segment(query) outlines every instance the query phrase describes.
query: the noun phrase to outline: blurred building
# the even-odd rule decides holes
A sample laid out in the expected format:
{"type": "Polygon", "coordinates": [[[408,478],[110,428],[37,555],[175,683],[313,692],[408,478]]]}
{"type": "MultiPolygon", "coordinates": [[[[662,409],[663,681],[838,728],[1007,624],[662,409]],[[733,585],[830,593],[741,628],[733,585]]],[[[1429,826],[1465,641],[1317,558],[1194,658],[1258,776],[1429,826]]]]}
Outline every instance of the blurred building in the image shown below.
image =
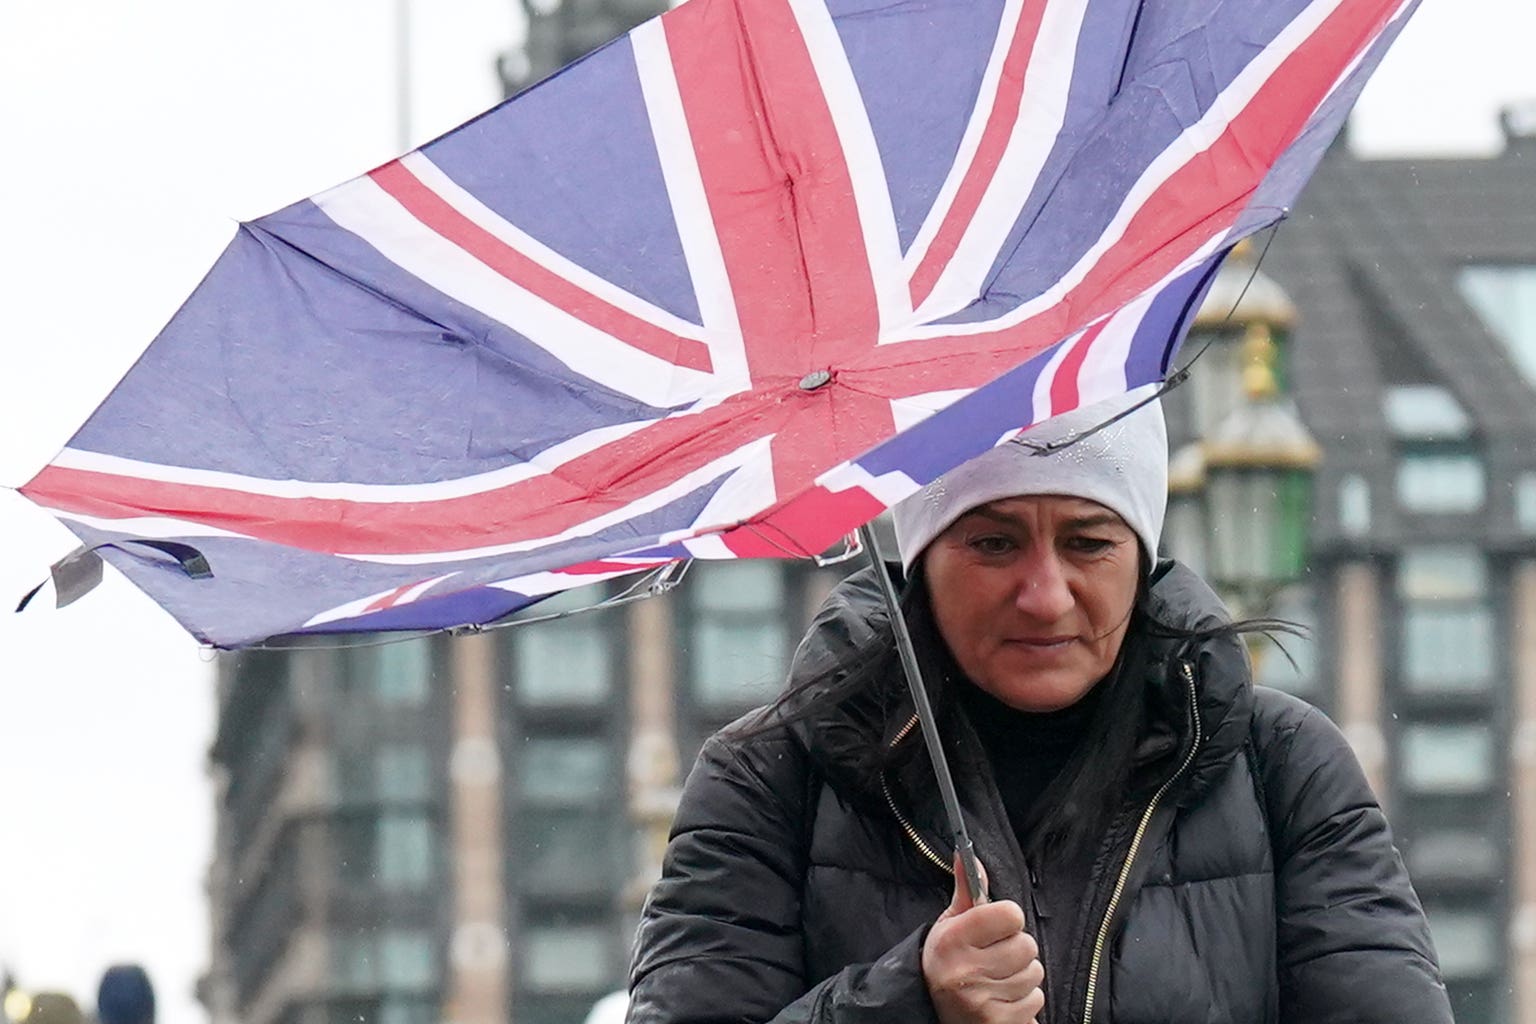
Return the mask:
{"type": "Polygon", "coordinates": [[[1495,159],[1357,160],[1336,146],[1277,235],[1256,277],[1239,257],[1216,284],[1182,358],[1210,343],[1187,384],[1168,400],[1171,439],[1178,450],[1168,537],[1171,547],[1215,576],[1243,576],[1243,566],[1216,571],[1224,549],[1263,516],[1295,517],[1278,485],[1233,504],[1214,493],[1217,467],[1202,464],[1202,453],[1224,446],[1220,423],[1244,402],[1244,374],[1266,359],[1318,449],[1300,533],[1276,528],[1266,554],[1282,559],[1289,543],[1305,544],[1307,572],[1297,581],[1247,595],[1247,611],[1269,611],[1313,626],[1315,645],[1290,645],[1296,665],[1273,651],[1258,656],[1261,680],[1293,691],[1329,711],[1349,736],[1384,802],[1430,919],[1459,1020],[1536,1022],[1536,116],[1512,110],[1505,115],[1506,150],[1495,159]]]}
{"type": "Polygon", "coordinates": [[[521,8],[527,20],[527,34],[523,44],[503,53],[496,63],[505,96],[511,96],[672,6],[667,0],[521,0],[521,8]]]}
{"type": "MultiPolygon", "coordinates": [[[[216,855],[210,877],[216,944],[204,993],[215,1021],[245,1024],[579,1024],[599,997],[621,987],[639,902],[657,872],[680,777],[707,734],[773,695],[802,628],[841,570],[755,560],[694,567],[678,591],[619,608],[470,636],[354,646],[315,646],[287,652],[249,652],[221,661],[219,728],[212,754],[220,787],[216,855]]],[[[593,603],[602,594],[576,592],[538,607],[541,614],[593,603]]]]}

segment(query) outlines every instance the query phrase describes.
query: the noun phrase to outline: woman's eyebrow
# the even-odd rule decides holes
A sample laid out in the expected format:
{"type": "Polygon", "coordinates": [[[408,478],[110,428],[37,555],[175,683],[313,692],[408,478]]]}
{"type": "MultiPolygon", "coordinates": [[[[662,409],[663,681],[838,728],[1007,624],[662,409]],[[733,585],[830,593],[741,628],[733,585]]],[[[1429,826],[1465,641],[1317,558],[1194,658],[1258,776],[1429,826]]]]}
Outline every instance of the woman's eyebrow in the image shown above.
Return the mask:
{"type": "MultiPolygon", "coordinates": [[[[1069,517],[1062,521],[1065,527],[1073,529],[1088,529],[1110,525],[1119,525],[1128,527],[1120,516],[1113,512],[1106,510],[1098,512],[1086,512],[1080,515],[1069,517]]],[[[1022,528],[1026,525],[1021,518],[983,505],[965,513],[956,522],[961,522],[972,517],[982,517],[1006,526],[1022,528]]]]}
{"type": "Polygon", "coordinates": [[[1101,513],[1093,513],[1067,519],[1064,524],[1073,528],[1091,528],[1108,525],[1127,525],[1121,517],[1111,511],[1101,513]]]}
{"type": "Polygon", "coordinates": [[[969,510],[955,522],[958,522],[974,517],[980,517],[989,519],[1000,524],[1012,527],[1020,527],[1024,525],[1023,520],[1018,517],[983,506],[969,510]]]}

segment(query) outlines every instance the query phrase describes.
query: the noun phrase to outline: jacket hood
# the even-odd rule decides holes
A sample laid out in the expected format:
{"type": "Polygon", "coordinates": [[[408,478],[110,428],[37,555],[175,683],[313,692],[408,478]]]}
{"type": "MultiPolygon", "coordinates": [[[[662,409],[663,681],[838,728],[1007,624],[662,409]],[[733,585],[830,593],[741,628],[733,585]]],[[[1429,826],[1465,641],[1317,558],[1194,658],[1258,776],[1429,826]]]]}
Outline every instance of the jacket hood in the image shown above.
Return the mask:
{"type": "MultiPolygon", "coordinates": [[[[1192,674],[1199,717],[1200,749],[1178,793],[1181,804],[1198,795],[1242,747],[1252,714],[1253,693],[1247,653],[1239,637],[1225,634],[1193,644],[1180,637],[1148,636],[1144,670],[1154,691],[1149,701],[1148,746],[1184,749],[1194,731],[1187,710],[1189,700],[1185,664],[1192,674]]],[[[792,660],[789,682],[792,687],[824,679],[829,685],[862,663],[871,647],[889,635],[889,618],[871,566],[849,576],[832,591],[814,617],[792,660]]],[[[825,713],[797,722],[792,729],[830,782],[852,793],[860,783],[851,773],[856,753],[867,753],[871,744],[888,744],[912,714],[912,704],[899,677],[883,694],[855,693],[825,713]]],[[[1178,634],[1206,631],[1231,622],[1226,608],[1204,580],[1180,563],[1164,559],[1154,568],[1142,607],[1148,619],[1178,634]]],[[[900,566],[888,565],[887,570],[900,581],[900,566]]]]}

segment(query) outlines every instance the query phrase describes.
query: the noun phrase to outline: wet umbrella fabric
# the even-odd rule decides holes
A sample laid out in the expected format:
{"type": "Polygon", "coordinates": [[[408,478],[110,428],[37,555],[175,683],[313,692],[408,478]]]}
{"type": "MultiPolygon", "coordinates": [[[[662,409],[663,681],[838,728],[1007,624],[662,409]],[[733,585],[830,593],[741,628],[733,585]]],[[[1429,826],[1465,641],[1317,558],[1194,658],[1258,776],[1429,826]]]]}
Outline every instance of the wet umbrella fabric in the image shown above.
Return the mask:
{"type": "Polygon", "coordinates": [[[1231,244],[1278,219],[1297,194],[1415,0],[1071,0],[902,4],[881,0],[693,0],[405,158],[246,225],[144,356],[58,456],[23,488],[207,643],[234,648],[292,632],[431,628],[491,621],[543,594],[687,557],[798,557],[818,551],[935,476],[1044,417],[1163,377],[1209,274],[1231,244]],[[144,539],[195,547],[212,573],[191,574],[144,539]]]}

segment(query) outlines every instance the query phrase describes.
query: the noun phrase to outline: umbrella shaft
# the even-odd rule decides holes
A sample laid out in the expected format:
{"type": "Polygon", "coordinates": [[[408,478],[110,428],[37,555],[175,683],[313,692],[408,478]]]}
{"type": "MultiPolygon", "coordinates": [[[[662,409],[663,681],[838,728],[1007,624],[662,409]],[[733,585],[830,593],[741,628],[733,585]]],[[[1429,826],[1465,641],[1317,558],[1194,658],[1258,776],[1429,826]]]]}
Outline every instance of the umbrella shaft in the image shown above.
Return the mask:
{"type": "Polygon", "coordinates": [[[953,837],[955,848],[973,903],[983,903],[986,898],[970,837],[964,821],[951,771],[944,751],[935,716],[923,681],[908,627],[900,608],[897,593],[884,564],[873,529],[867,524],[858,531],[875,569],[875,575],[887,608],[895,642],[932,764],[953,837]]]}

